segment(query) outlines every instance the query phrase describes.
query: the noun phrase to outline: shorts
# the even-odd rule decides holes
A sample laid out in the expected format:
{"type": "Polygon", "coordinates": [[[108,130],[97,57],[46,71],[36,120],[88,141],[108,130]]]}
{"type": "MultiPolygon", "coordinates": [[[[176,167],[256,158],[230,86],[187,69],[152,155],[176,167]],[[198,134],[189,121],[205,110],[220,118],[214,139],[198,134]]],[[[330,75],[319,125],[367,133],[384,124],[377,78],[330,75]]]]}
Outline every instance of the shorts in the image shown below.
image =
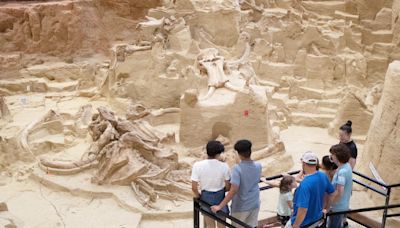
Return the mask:
{"type": "MultiPolygon", "coordinates": [[[[212,192],[204,190],[201,191],[200,200],[201,200],[211,205],[211,206],[218,205],[222,202],[225,196],[225,189],[223,189],[216,192],[212,192]]],[[[224,212],[228,214],[229,214],[229,210],[227,204],[225,207],[220,210],[224,212]]],[[[211,212],[211,211],[208,207],[204,209],[207,210],[205,211],[211,212]]]]}
{"type": "MultiPolygon", "coordinates": [[[[232,216],[245,223],[253,227],[257,227],[258,225],[258,216],[260,208],[259,207],[249,211],[237,212],[232,212],[232,216]]],[[[233,222],[232,225],[233,225],[237,227],[243,227],[233,222]]]]}
{"type": "Polygon", "coordinates": [[[341,214],[337,215],[333,215],[328,217],[327,222],[327,227],[334,228],[342,228],[344,227],[345,215],[346,214],[341,214]]]}
{"type": "MultiPolygon", "coordinates": [[[[320,226],[323,222],[323,220],[320,220],[316,222],[307,227],[308,228],[316,228],[320,227],[320,226]]],[[[286,224],[284,228],[293,228],[292,223],[291,225],[291,220],[289,220],[286,224]]]]}
{"type": "Polygon", "coordinates": [[[283,225],[287,225],[285,224],[290,220],[290,216],[282,216],[278,214],[277,213],[277,218],[279,222],[283,225]]]}

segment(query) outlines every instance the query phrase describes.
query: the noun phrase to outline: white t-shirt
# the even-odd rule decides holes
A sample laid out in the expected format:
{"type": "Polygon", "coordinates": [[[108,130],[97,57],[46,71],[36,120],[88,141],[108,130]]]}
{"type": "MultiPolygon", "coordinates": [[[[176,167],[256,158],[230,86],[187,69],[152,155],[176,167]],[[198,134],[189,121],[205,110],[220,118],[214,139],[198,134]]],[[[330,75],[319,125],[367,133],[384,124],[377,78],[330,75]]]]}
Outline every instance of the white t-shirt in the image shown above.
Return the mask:
{"type": "Polygon", "coordinates": [[[214,159],[207,159],[202,161],[196,162],[193,166],[191,180],[199,183],[201,190],[204,190],[214,192],[221,190],[225,187],[225,180],[229,180],[230,178],[229,168],[227,164],[218,160],[214,159]]]}
{"type": "Polygon", "coordinates": [[[279,198],[278,206],[277,209],[277,213],[282,216],[291,216],[292,212],[291,213],[291,209],[288,204],[288,201],[293,201],[293,196],[292,192],[288,192],[284,193],[280,193],[279,198]]]}

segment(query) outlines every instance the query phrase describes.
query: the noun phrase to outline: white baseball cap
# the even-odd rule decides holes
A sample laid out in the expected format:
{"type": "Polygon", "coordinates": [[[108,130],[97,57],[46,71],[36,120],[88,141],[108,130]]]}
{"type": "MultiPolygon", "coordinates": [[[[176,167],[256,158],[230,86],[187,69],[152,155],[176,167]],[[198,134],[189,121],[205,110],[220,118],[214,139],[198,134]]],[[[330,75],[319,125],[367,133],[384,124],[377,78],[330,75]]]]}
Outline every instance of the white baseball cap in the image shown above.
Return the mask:
{"type": "Polygon", "coordinates": [[[304,153],[301,159],[304,163],[312,165],[314,165],[318,164],[318,158],[315,154],[315,153],[311,151],[308,151],[304,153]]]}

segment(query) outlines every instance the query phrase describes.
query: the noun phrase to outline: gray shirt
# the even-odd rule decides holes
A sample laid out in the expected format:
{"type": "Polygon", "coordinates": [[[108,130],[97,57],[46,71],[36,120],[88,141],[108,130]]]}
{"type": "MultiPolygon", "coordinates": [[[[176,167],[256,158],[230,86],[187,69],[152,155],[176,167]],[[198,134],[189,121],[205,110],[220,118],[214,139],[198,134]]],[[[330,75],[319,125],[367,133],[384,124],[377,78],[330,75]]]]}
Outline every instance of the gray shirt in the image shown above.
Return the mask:
{"type": "Polygon", "coordinates": [[[231,208],[232,212],[240,212],[249,211],[260,207],[259,185],[258,185],[261,175],[262,167],[260,163],[250,160],[244,160],[239,163],[232,168],[230,183],[239,186],[238,192],[233,196],[231,208]]]}

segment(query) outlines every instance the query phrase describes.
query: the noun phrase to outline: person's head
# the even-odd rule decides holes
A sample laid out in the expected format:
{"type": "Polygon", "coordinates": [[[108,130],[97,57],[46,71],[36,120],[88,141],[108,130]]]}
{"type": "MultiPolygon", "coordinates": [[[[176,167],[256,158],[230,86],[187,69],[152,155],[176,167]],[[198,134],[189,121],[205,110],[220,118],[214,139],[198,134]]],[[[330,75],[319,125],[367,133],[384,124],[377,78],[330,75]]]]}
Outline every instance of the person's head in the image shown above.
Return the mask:
{"type": "Polygon", "coordinates": [[[238,153],[240,157],[246,159],[250,159],[251,155],[251,150],[252,144],[249,140],[243,139],[244,140],[240,140],[235,143],[234,148],[238,153]]]}
{"type": "Polygon", "coordinates": [[[209,158],[215,158],[223,152],[224,152],[225,149],[223,144],[219,141],[218,141],[212,140],[214,141],[209,141],[206,146],[206,151],[209,158]]]}
{"type": "Polygon", "coordinates": [[[351,136],[352,132],[352,121],[349,120],[339,128],[339,138],[340,142],[345,143],[349,141],[350,141],[351,136]]]}
{"type": "Polygon", "coordinates": [[[303,154],[302,159],[301,157],[303,171],[307,172],[316,171],[317,169],[318,163],[318,159],[314,152],[308,151],[303,154]]]}
{"type": "Polygon", "coordinates": [[[321,164],[323,169],[329,171],[335,170],[337,169],[337,165],[333,162],[331,160],[329,155],[325,155],[327,156],[323,156],[322,161],[322,163],[321,164]]]}
{"type": "Polygon", "coordinates": [[[284,176],[281,180],[279,186],[280,192],[283,193],[289,192],[294,188],[295,188],[297,184],[294,177],[292,176],[284,176]]]}
{"type": "Polygon", "coordinates": [[[331,158],[334,163],[338,165],[340,164],[344,164],[348,162],[351,156],[350,149],[344,144],[338,144],[334,145],[330,148],[331,158]]]}

